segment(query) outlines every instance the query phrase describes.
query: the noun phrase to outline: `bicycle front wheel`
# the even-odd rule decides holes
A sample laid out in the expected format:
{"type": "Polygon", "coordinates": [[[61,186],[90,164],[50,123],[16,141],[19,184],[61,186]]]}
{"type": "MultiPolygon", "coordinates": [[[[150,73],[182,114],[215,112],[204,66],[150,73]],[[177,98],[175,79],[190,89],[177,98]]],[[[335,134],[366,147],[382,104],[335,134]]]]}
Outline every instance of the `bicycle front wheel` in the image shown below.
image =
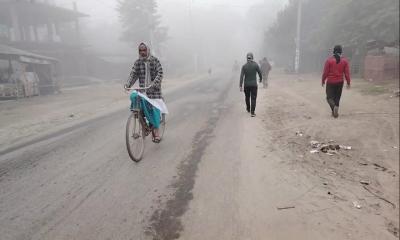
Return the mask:
{"type": "Polygon", "coordinates": [[[142,124],[140,120],[140,117],[138,112],[133,112],[129,117],[126,126],[126,144],[128,153],[131,159],[136,162],[139,162],[142,158],[144,151],[144,143],[145,145],[144,137],[145,139],[144,130],[142,124]]]}
{"type": "Polygon", "coordinates": [[[162,140],[165,132],[166,124],[166,114],[164,113],[162,113],[161,118],[160,124],[159,135],[161,140],[162,140]]]}

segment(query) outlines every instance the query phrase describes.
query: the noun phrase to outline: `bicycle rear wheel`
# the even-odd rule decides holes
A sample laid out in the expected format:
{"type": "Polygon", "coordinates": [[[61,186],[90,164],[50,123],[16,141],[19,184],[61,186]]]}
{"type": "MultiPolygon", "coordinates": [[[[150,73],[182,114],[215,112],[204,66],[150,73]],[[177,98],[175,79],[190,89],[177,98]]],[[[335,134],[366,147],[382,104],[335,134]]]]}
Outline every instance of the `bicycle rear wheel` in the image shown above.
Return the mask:
{"type": "Polygon", "coordinates": [[[126,144],[128,153],[131,159],[136,162],[139,162],[142,158],[144,151],[144,147],[145,143],[144,138],[145,138],[144,131],[142,124],[139,117],[139,113],[137,112],[133,112],[129,117],[126,126],[126,144]]]}

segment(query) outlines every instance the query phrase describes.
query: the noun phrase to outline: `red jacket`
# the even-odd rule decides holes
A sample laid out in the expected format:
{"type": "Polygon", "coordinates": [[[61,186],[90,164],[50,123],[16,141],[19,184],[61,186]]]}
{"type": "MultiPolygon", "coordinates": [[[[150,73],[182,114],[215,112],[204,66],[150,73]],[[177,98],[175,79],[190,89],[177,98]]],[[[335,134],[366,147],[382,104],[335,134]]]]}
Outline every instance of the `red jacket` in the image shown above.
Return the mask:
{"type": "Polygon", "coordinates": [[[342,57],[339,63],[337,65],[335,57],[332,56],[326,60],[322,77],[322,82],[324,85],[327,79],[327,83],[331,84],[340,83],[344,82],[344,79],[343,74],[345,77],[348,85],[351,82],[349,70],[349,64],[347,59],[342,57]]]}

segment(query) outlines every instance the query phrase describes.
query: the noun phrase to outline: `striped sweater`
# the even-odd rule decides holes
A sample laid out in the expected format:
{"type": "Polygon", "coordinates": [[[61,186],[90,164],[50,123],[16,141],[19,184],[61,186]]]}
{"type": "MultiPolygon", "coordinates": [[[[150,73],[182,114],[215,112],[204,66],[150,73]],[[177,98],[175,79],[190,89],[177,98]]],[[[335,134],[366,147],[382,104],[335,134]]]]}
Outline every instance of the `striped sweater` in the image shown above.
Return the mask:
{"type": "Polygon", "coordinates": [[[160,62],[155,56],[151,56],[146,59],[137,59],[132,68],[128,82],[128,86],[131,87],[139,79],[139,87],[147,87],[149,83],[146,84],[146,64],[147,62],[150,69],[150,76],[149,80],[152,87],[146,90],[146,94],[149,98],[154,99],[162,99],[161,83],[163,78],[163,70],[160,62]]]}

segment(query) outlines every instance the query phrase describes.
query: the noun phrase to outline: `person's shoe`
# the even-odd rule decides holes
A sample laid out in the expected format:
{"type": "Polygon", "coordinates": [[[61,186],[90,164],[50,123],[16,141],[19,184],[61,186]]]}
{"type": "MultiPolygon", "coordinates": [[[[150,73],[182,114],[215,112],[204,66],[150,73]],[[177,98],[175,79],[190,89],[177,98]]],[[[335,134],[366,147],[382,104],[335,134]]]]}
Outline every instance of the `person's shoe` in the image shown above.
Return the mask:
{"type": "Polygon", "coordinates": [[[333,110],[333,114],[334,118],[338,118],[339,114],[338,112],[339,108],[338,106],[335,106],[333,110]]]}
{"type": "Polygon", "coordinates": [[[329,105],[333,112],[333,108],[336,106],[334,100],[332,99],[327,99],[327,101],[329,105]]]}
{"type": "Polygon", "coordinates": [[[160,143],[161,142],[161,138],[158,136],[154,137],[153,136],[152,141],[155,143],[160,143]]]}
{"type": "Polygon", "coordinates": [[[257,115],[255,113],[251,113],[251,117],[255,117],[257,115]]]}
{"type": "Polygon", "coordinates": [[[250,109],[248,108],[246,108],[246,110],[249,114],[250,113],[250,109]]]}

